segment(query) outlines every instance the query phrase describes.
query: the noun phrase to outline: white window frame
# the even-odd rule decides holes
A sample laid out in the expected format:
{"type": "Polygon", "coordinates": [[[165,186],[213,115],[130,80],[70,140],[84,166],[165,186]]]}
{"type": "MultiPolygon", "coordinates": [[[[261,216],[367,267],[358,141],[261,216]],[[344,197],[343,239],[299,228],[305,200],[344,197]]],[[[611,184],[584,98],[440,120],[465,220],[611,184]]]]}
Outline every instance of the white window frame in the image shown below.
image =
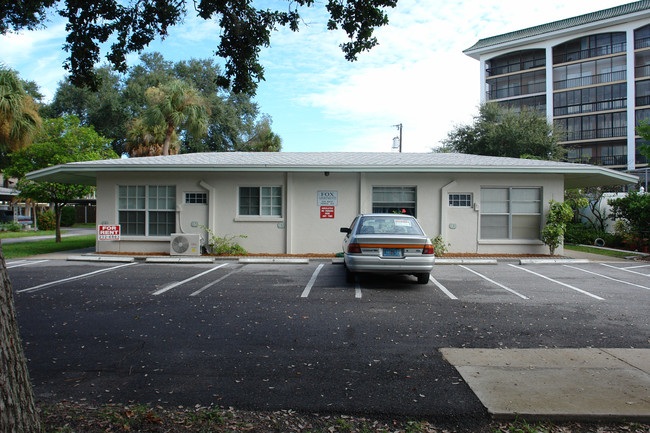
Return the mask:
{"type": "Polygon", "coordinates": [[[471,208],[473,204],[473,197],[472,193],[448,193],[448,206],[454,208],[471,208]]]}
{"type": "Polygon", "coordinates": [[[386,208],[394,208],[394,212],[400,213],[402,209],[409,208],[413,208],[413,216],[417,218],[417,186],[413,185],[373,185],[371,193],[372,209],[373,213],[378,213],[375,209],[379,207],[386,208]],[[414,197],[413,201],[375,201],[375,192],[381,192],[379,191],[375,191],[381,188],[385,188],[387,189],[392,188],[403,191],[412,190],[414,197]]]}
{"type": "Polygon", "coordinates": [[[189,191],[184,193],[184,203],[190,205],[208,205],[208,197],[206,192],[199,192],[189,191]],[[202,199],[198,202],[199,197],[202,199]]]}
{"type": "Polygon", "coordinates": [[[481,191],[480,218],[479,224],[480,230],[480,241],[496,242],[501,241],[515,241],[520,242],[530,241],[541,242],[541,231],[543,219],[543,188],[539,186],[506,187],[502,186],[482,186],[481,191]],[[538,224],[539,230],[537,236],[534,238],[513,237],[513,217],[519,217],[520,216],[530,216],[538,218],[538,224]],[[507,237],[496,237],[484,238],[483,219],[486,216],[507,216],[507,237]],[[495,189],[508,190],[507,199],[501,203],[507,203],[507,211],[503,212],[486,212],[486,204],[484,200],[484,190],[495,189]],[[539,190],[538,199],[524,200],[518,200],[513,198],[513,190],[534,189],[539,190]],[[513,204],[524,204],[536,203],[538,208],[538,212],[513,212],[513,204]]]}
{"type": "Polygon", "coordinates": [[[274,184],[276,185],[241,185],[237,187],[237,220],[247,220],[251,219],[256,220],[282,220],[284,213],[284,188],[280,185],[274,184]],[[257,213],[255,214],[241,213],[242,209],[241,198],[242,200],[242,188],[258,189],[258,196],[257,213]],[[271,189],[271,195],[264,194],[264,189],[271,189]],[[273,198],[279,199],[280,204],[273,204],[273,198]],[[271,203],[267,204],[263,203],[264,199],[270,199],[271,203]],[[270,213],[266,214],[264,213],[264,209],[270,209],[270,213]],[[279,210],[279,214],[273,214],[274,209],[279,210]],[[279,194],[274,193],[279,190],[279,194]]]}
{"type": "Polygon", "coordinates": [[[122,235],[130,237],[167,237],[176,231],[176,226],[177,222],[176,217],[176,185],[118,185],[116,190],[117,200],[117,220],[121,227],[122,235]],[[169,233],[165,234],[151,234],[151,224],[166,225],[170,224],[152,222],[162,213],[166,214],[166,218],[172,215],[173,223],[169,233]],[[128,233],[128,225],[121,217],[122,212],[136,213],[140,214],[139,221],[134,224],[144,224],[144,233],[128,233]],[[173,197],[168,194],[164,197],[158,197],[158,188],[173,188],[173,197]],[[152,189],[156,187],[156,198],[152,197],[152,189]],[[130,195],[129,189],[135,189],[135,196],[130,195]],[[126,188],[126,196],[122,196],[123,188],[126,188]],[[153,217],[155,213],[156,218],[153,217]]]}

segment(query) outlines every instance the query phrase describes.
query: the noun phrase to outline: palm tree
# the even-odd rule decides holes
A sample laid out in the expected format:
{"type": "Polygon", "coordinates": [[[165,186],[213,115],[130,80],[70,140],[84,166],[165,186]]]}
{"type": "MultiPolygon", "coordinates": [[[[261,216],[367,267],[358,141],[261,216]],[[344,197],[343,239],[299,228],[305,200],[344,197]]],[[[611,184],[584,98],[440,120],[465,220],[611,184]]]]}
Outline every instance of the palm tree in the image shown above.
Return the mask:
{"type": "MultiPolygon", "coordinates": [[[[37,410],[26,364],[26,360],[20,339],[13,298],[13,293],[0,243],[0,354],[0,371],[2,371],[3,390],[0,394],[0,426],[14,431],[41,432],[42,428],[37,410]]],[[[26,93],[20,81],[15,73],[0,66],[0,155],[27,146],[39,129],[40,123],[36,105],[26,93]]]]}
{"type": "Polygon", "coordinates": [[[14,72],[1,66],[0,68],[0,152],[7,152],[20,149],[30,144],[34,136],[40,129],[41,123],[41,119],[38,113],[38,107],[31,97],[26,93],[20,80],[14,72]]]}
{"type": "Polygon", "coordinates": [[[179,134],[182,129],[196,135],[204,135],[207,131],[210,111],[205,101],[194,87],[182,80],[174,80],[159,87],[148,88],[145,94],[148,106],[143,114],[143,120],[150,130],[155,130],[156,126],[165,125],[162,155],[169,155],[170,145],[175,133],[179,134]]]}
{"type": "MultiPolygon", "coordinates": [[[[125,148],[130,157],[135,157],[158,156],[163,154],[163,144],[165,140],[167,127],[163,124],[156,125],[152,127],[145,124],[142,118],[137,118],[128,124],[126,137],[127,139],[125,148]]],[[[174,131],[170,141],[169,154],[177,154],[179,151],[179,142],[177,133],[174,131]]]]}

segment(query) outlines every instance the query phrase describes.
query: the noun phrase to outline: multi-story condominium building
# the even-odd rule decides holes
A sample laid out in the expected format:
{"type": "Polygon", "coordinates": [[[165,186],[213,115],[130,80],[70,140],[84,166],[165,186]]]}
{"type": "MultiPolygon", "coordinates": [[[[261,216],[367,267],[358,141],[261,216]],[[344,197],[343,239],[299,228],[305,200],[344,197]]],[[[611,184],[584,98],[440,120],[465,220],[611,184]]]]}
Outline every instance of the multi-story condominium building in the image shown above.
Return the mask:
{"type": "Polygon", "coordinates": [[[480,61],[481,103],[493,102],[514,110],[525,108],[538,110],[565,131],[563,144],[569,148],[568,161],[583,162],[630,170],[647,166],[646,158],[639,153],[640,138],[636,134],[635,128],[640,120],[650,120],[650,0],[644,0],[588,14],[482,39],[463,52],[480,61]]]}

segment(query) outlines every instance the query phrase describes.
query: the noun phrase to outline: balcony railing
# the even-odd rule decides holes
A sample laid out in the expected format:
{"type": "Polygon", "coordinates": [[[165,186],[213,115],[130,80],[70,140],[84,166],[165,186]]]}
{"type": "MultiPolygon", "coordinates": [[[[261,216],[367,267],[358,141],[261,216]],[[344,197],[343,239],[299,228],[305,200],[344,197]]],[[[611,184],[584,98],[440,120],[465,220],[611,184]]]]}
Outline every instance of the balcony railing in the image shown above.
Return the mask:
{"type": "Polygon", "coordinates": [[[635,40],[635,49],[638,49],[650,47],[650,37],[646,37],[648,38],[639,39],[635,40]]]}
{"type": "Polygon", "coordinates": [[[563,107],[558,107],[554,108],[554,116],[560,116],[576,114],[589,113],[601,111],[606,111],[610,110],[623,109],[627,107],[627,99],[625,98],[615,100],[567,106],[563,107]]]}
{"type": "Polygon", "coordinates": [[[610,72],[597,75],[592,75],[564,80],[554,81],[554,90],[568,89],[569,88],[580,87],[618,81],[626,81],[626,70],[621,71],[610,72]]]}
{"type": "Polygon", "coordinates": [[[557,64],[580,60],[589,58],[602,56],[626,51],[626,42],[622,43],[609,45],[583,50],[574,51],[566,53],[561,53],[553,56],[553,63],[557,64]]]}
{"type": "Polygon", "coordinates": [[[613,155],[609,156],[605,156],[589,157],[584,156],[580,157],[568,158],[568,162],[577,163],[589,164],[593,165],[606,166],[623,166],[627,165],[627,155],[613,155]]]}
{"type": "Polygon", "coordinates": [[[590,130],[573,131],[569,131],[565,133],[565,141],[589,140],[594,139],[601,138],[626,137],[627,127],[613,127],[611,128],[605,128],[590,130]]]}
{"type": "Polygon", "coordinates": [[[508,97],[523,96],[537,93],[541,93],[545,91],[545,83],[537,83],[522,85],[511,86],[506,88],[501,88],[494,90],[486,92],[488,100],[507,98],[508,97]]]}
{"type": "Polygon", "coordinates": [[[643,65],[639,66],[635,66],[635,78],[639,78],[646,77],[650,76],[650,65],[643,65]]]}

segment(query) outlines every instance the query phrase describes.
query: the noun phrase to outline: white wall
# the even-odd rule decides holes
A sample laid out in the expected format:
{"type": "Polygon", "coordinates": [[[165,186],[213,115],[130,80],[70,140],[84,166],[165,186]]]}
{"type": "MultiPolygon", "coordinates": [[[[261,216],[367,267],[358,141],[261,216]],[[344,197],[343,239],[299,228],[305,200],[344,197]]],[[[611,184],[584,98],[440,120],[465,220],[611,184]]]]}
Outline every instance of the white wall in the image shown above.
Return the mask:
{"type": "MultiPolygon", "coordinates": [[[[447,193],[471,193],[475,203],[480,203],[480,186],[522,186],[541,187],[543,192],[544,215],[548,210],[548,200],[563,201],[563,175],[530,175],[451,173],[350,173],[298,172],[294,173],[274,172],[216,172],[212,173],[195,173],[99,174],[97,182],[98,224],[117,224],[117,185],[177,185],[177,232],[206,234],[201,225],[209,227],[218,235],[246,235],[239,243],[249,252],[277,254],[334,253],[341,251],[343,235],[338,229],[348,226],[357,213],[372,212],[372,186],[415,186],[417,190],[417,216],[428,235],[433,238],[439,234],[450,244],[449,252],[480,253],[547,253],[548,249],[539,241],[479,241],[479,211],[475,208],[448,208],[447,193]],[[282,186],[284,203],[282,217],[252,217],[238,216],[238,190],[239,186],[282,186]],[[338,199],[333,219],[322,219],[317,198],[318,191],[335,191],[338,199]],[[208,192],[208,205],[189,205],[183,203],[184,192],[208,192]]],[[[99,241],[96,251],[147,252],[169,253],[169,237],[122,237],[121,241],[99,241]]]]}

